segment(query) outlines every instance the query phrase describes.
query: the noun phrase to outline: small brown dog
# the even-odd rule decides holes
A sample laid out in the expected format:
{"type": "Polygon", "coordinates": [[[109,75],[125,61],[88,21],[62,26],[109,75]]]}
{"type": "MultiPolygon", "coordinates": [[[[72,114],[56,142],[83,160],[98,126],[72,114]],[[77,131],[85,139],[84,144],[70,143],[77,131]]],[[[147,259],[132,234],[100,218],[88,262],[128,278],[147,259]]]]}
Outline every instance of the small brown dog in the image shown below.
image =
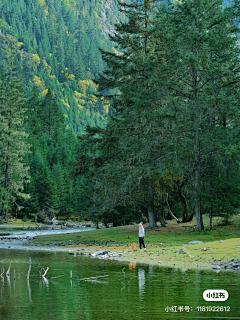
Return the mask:
{"type": "Polygon", "coordinates": [[[131,247],[133,249],[137,249],[136,244],[134,242],[133,244],[129,243],[129,247],[131,247]]]}
{"type": "Polygon", "coordinates": [[[136,262],[130,262],[129,265],[129,269],[135,269],[136,267],[136,262]]]}

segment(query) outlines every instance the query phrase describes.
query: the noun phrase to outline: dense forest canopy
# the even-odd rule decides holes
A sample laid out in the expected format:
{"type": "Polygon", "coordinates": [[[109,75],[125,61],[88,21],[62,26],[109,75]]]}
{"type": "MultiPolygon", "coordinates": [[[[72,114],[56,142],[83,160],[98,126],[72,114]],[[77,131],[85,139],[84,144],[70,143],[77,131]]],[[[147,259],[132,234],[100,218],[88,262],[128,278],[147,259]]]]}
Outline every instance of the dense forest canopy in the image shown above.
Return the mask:
{"type": "MultiPolygon", "coordinates": [[[[68,124],[78,133],[82,133],[86,125],[95,126],[104,126],[109,110],[108,102],[95,96],[97,89],[93,81],[98,73],[103,67],[103,61],[98,47],[105,49],[113,49],[107,37],[118,20],[116,12],[116,1],[90,1],[28,0],[15,0],[7,1],[0,0],[0,46],[13,46],[18,55],[18,62],[19,74],[24,80],[24,86],[28,89],[35,85],[44,97],[50,87],[59,106],[67,119],[68,124]]],[[[0,51],[0,60],[4,61],[4,53],[0,51]]]]}
{"type": "Polygon", "coordinates": [[[34,213],[36,221],[45,221],[59,215],[72,216],[117,225],[145,219],[149,221],[150,227],[155,227],[158,219],[164,227],[166,218],[171,216],[179,222],[190,221],[195,214],[198,230],[203,230],[202,213],[208,213],[211,220],[214,215],[223,216],[226,220],[239,209],[239,166],[239,80],[239,1],[203,0],[165,1],[140,0],[135,2],[98,1],[62,0],[11,0],[6,3],[0,0],[0,56],[1,68],[0,91],[0,177],[1,189],[0,200],[1,220],[8,220],[10,215],[34,213]]]}
{"type": "Polygon", "coordinates": [[[112,100],[112,107],[115,117],[110,119],[105,130],[89,131],[88,136],[83,138],[91,151],[82,156],[78,166],[79,174],[91,175],[92,208],[106,218],[113,216],[118,207],[126,206],[148,214],[150,227],[155,227],[157,218],[165,225],[166,211],[179,222],[191,220],[195,214],[198,231],[203,229],[202,213],[209,214],[211,223],[213,215],[222,216],[227,220],[239,207],[239,75],[239,50],[238,41],[239,1],[235,1],[231,6],[225,2],[200,0],[175,2],[170,2],[161,5],[157,2],[145,0],[127,4],[121,4],[121,11],[128,17],[128,21],[117,24],[115,35],[110,38],[120,53],[101,51],[108,68],[99,76],[99,90],[112,100]],[[91,162],[91,171],[86,164],[91,162]]]}

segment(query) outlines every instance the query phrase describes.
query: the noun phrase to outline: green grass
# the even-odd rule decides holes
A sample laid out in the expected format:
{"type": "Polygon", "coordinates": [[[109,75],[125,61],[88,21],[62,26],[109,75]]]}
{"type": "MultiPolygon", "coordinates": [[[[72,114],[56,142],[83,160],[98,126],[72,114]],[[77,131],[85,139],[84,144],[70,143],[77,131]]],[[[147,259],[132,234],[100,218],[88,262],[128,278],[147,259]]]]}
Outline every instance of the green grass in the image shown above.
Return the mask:
{"type": "MultiPolygon", "coordinates": [[[[239,258],[240,248],[240,215],[233,217],[229,225],[222,225],[221,218],[215,218],[213,222],[213,230],[209,232],[208,217],[204,216],[205,231],[199,232],[195,231],[196,224],[195,221],[178,225],[175,221],[168,221],[166,228],[158,227],[153,230],[146,229],[145,242],[148,251],[138,250],[130,250],[128,243],[136,243],[138,248],[138,225],[131,225],[105,229],[101,229],[84,232],[39,236],[29,242],[29,245],[44,246],[64,246],[68,249],[77,250],[81,247],[89,247],[89,251],[101,248],[108,248],[115,251],[126,251],[124,260],[128,261],[166,266],[176,266],[186,268],[203,268],[211,266],[213,262],[221,263],[230,261],[230,260],[239,258]],[[189,252],[189,254],[180,254],[176,252],[184,246],[189,252]],[[202,241],[205,243],[194,245],[187,245],[191,240],[197,240],[202,241]]],[[[8,227],[19,227],[35,224],[30,221],[24,223],[20,220],[12,222],[8,227]]],[[[7,227],[6,223],[2,226],[7,227]]]]}
{"type": "MultiPolygon", "coordinates": [[[[37,223],[33,222],[30,218],[27,222],[23,222],[22,219],[11,219],[7,222],[9,223],[4,223],[0,225],[0,228],[6,228],[17,227],[21,228],[19,227],[32,226],[36,226],[36,224],[37,223]]],[[[44,224],[38,223],[37,224],[37,225],[42,225],[44,224]]]]}
{"type": "MultiPolygon", "coordinates": [[[[148,247],[158,247],[161,243],[165,246],[175,246],[184,245],[193,240],[197,240],[207,242],[219,240],[223,240],[233,238],[240,238],[240,232],[239,228],[240,224],[240,215],[233,218],[230,225],[224,226],[220,225],[221,220],[217,219],[214,220],[214,226],[213,231],[207,231],[198,232],[194,231],[195,221],[183,224],[178,224],[174,221],[169,221],[166,228],[159,227],[154,230],[146,230],[145,241],[148,245],[148,247]]],[[[128,243],[138,243],[138,225],[130,225],[128,226],[124,226],[113,228],[93,230],[85,232],[56,235],[41,236],[37,237],[33,240],[33,244],[40,245],[70,245],[102,246],[115,247],[121,246],[128,247],[128,243]]],[[[204,222],[206,226],[206,230],[208,229],[207,221],[207,217],[204,217],[204,222]]]]}

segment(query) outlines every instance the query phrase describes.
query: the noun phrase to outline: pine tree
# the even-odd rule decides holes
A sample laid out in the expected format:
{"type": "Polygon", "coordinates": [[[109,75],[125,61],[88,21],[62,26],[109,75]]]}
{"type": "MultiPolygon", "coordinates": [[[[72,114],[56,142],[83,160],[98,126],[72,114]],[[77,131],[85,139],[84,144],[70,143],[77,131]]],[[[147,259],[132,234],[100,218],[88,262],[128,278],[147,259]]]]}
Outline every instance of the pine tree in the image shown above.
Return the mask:
{"type": "MultiPolygon", "coordinates": [[[[238,99],[239,93],[239,48],[237,41],[238,28],[234,22],[238,19],[236,7],[222,8],[222,1],[190,0],[184,0],[180,2],[168,3],[168,8],[161,6],[156,25],[156,33],[162,41],[162,46],[165,53],[165,63],[157,67],[158,74],[166,75],[164,85],[167,89],[168,94],[167,107],[169,111],[175,114],[175,119],[171,122],[176,129],[172,133],[173,140],[168,140],[175,153],[175,159],[171,160],[173,167],[185,173],[194,185],[195,212],[198,231],[203,229],[201,206],[204,206],[204,198],[209,191],[213,194],[209,194],[207,203],[214,202],[219,196],[226,200],[226,183],[232,174],[227,174],[232,171],[231,166],[236,167],[236,155],[233,151],[238,144],[235,138],[238,134],[238,119],[235,115],[239,113],[238,99]],[[220,175],[224,178],[220,184],[220,175]],[[226,155],[230,162],[226,163],[226,155]],[[210,162],[214,167],[209,167],[210,162]]],[[[155,81],[162,86],[162,78],[155,81]]],[[[239,171],[236,175],[235,185],[239,178],[239,171]]],[[[226,210],[220,205],[219,210],[226,210]]],[[[237,0],[234,5],[239,5],[237,0]]]]}
{"type": "Polygon", "coordinates": [[[120,189],[118,183],[115,184],[119,191],[122,187],[121,195],[114,194],[115,198],[124,199],[122,192],[131,196],[128,198],[135,198],[134,194],[142,194],[142,200],[138,199],[138,201],[143,201],[147,207],[150,227],[156,227],[155,209],[155,189],[154,180],[156,168],[152,159],[156,151],[151,139],[152,135],[152,126],[155,121],[154,116],[156,110],[156,106],[160,103],[160,93],[156,92],[156,87],[151,86],[152,79],[151,78],[152,70],[156,62],[161,60],[161,54],[156,54],[152,31],[153,25],[153,18],[156,11],[156,5],[155,1],[143,0],[128,5],[119,3],[121,10],[126,14],[128,21],[121,23],[116,26],[115,36],[110,37],[115,44],[116,53],[102,52],[103,58],[107,64],[107,70],[99,78],[99,86],[100,90],[108,90],[105,96],[111,95],[113,113],[117,119],[108,125],[106,137],[112,132],[113,134],[113,140],[118,139],[118,148],[120,148],[121,159],[118,157],[116,161],[110,156],[113,161],[110,167],[112,170],[109,176],[114,172],[123,175],[121,179],[116,179],[122,181],[120,189]],[[125,169],[119,169],[125,165],[125,169]],[[119,168],[119,160],[121,164],[119,168]]]}
{"type": "Polygon", "coordinates": [[[0,154],[0,173],[1,199],[0,206],[1,212],[5,220],[8,220],[8,212],[12,205],[16,200],[17,195],[18,196],[27,198],[27,195],[23,193],[24,184],[28,182],[29,177],[28,172],[28,168],[25,162],[25,154],[29,152],[29,147],[26,142],[27,135],[24,130],[24,123],[26,119],[25,97],[21,85],[21,81],[13,72],[14,54],[10,51],[4,53],[9,57],[9,69],[1,74],[0,83],[0,154]]]}
{"type": "Polygon", "coordinates": [[[42,104],[41,111],[42,112],[41,117],[42,131],[47,134],[48,138],[50,139],[54,139],[56,134],[58,134],[61,129],[64,128],[64,120],[63,115],[58,106],[54,98],[50,89],[49,89],[47,94],[42,104]]]}

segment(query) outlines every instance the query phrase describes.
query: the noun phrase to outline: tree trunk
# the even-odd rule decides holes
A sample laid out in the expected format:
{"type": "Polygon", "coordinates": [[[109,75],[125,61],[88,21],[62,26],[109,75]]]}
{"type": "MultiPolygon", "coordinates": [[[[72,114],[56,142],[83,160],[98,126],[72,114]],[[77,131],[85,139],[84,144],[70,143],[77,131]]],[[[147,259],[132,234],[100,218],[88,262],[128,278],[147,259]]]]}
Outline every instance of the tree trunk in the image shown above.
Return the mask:
{"type": "Polygon", "coordinates": [[[160,213],[159,217],[159,221],[160,221],[162,227],[166,227],[166,222],[162,214],[160,213]]]}
{"type": "Polygon", "coordinates": [[[195,177],[195,213],[196,217],[197,231],[201,231],[204,230],[203,222],[202,217],[200,202],[200,164],[198,163],[196,168],[195,177]]]}
{"type": "Polygon", "coordinates": [[[161,197],[161,204],[159,212],[159,220],[160,222],[162,227],[166,227],[166,223],[164,215],[163,199],[163,197],[161,197]]]}
{"type": "MultiPolygon", "coordinates": [[[[6,222],[8,218],[8,204],[7,197],[8,197],[7,193],[8,189],[9,173],[9,158],[7,155],[7,159],[5,169],[5,173],[4,188],[6,192],[5,193],[2,198],[3,200],[3,201],[2,215],[4,218],[6,222]]],[[[9,145],[9,142],[8,143],[9,145]]]]}
{"type": "Polygon", "coordinates": [[[154,192],[152,182],[150,178],[148,180],[148,209],[149,227],[151,228],[153,228],[157,227],[155,215],[154,210],[154,192]]]}
{"type": "Polygon", "coordinates": [[[212,232],[212,211],[211,211],[209,216],[210,220],[210,229],[212,232]]]}
{"type": "Polygon", "coordinates": [[[99,229],[99,224],[97,219],[96,222],[96,229],[99,229]]]}
{"type": "Polygon", "coordinates": [[[187,202],[186,199],[185,195],[184,195],[182,190],[185,184],[185,182],[183,182],[179,187],[179,183],[178,186],[178,195],[179,195],[182,206],[182,222],[188,222],[192,220],[193,218],[193,214],[189,215],[188,210],[187,202]]]}
{"type": "Polygon", "coordinates": [[[194,183],[195,203],[195,213],[196,217],[197,231],[202,231],[204,228],[202,218],[200,203],[200,181],[201,175],[200,154],[199,133],[200,120],[199,109],[199,107],[197,99],[197,72],[195,68],[193,68],[192,73],[193,80],[194,96],[193,104],[194,108],[194,128],[195,132],[194,137],[194,149],[195,171],[194,183]]]}
{"type": "Polygon", "coordinates": [[[166,227],[166,223],[164,211],[163,197],[163,193],[164,189],[163,191],[164,188],[162,184],[162,188],[161,203],[160,207],[159,220],[160,222],[162,227],[166,227]]]}

